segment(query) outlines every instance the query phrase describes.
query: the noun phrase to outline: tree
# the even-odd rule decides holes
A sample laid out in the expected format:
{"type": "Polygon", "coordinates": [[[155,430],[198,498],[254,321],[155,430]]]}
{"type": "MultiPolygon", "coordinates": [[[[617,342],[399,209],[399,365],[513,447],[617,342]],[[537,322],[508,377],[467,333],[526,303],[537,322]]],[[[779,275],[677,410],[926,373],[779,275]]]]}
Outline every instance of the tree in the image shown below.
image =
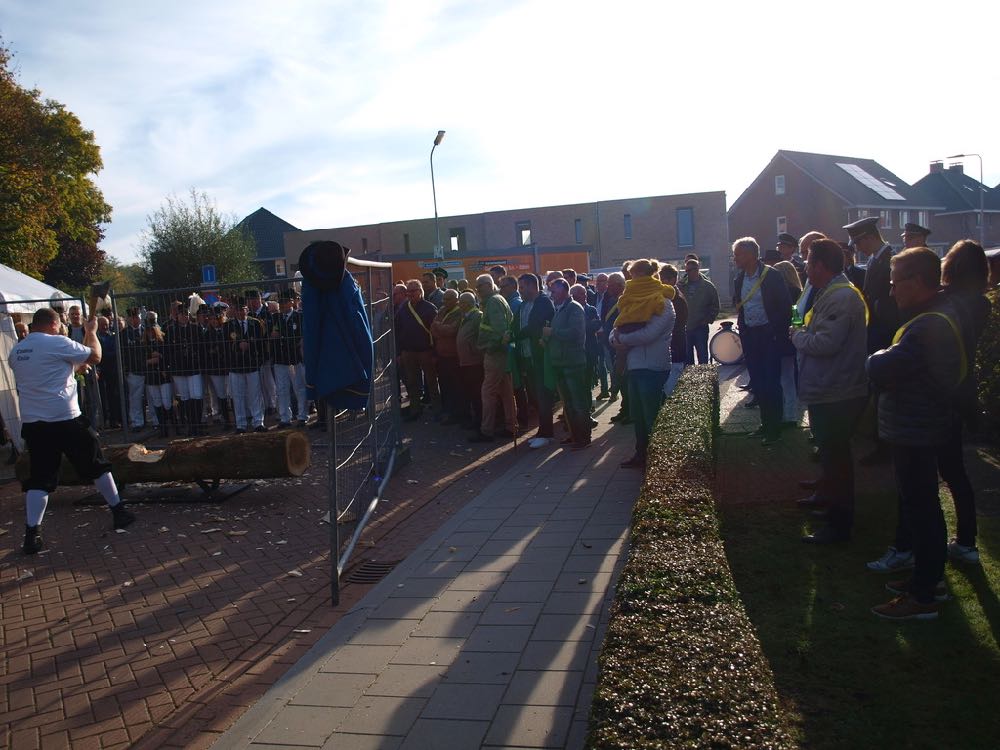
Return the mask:
{"type": "Polygon", "coordinates": [[[39,279],[58,252],[62,241],[96,246],[99,240],[99,225],[110,221],[111,209],[91,179],[103,166],[93,133],[83,128],[78,118],[58,102],[48,99],[43,101],[38,90],[27,90],[19,86],[10,67],[11,54],[0,42],[0,261],[39,279]]]}
{"type": "Polygon", "coordinates": [[[93,282],[99,279],[106,260],[106,253],[96,245],[103,239],[103,232],[99,227],[95,227],[96,242],[74,240],[64,235],[59,236],[59,247],[58,254],[45,270],[44,281],[49,284],[60,288],[66,291],[85,292],[93,282]]]}
{"type": "Polygon", "coordinates": [[[113,257],[107,256],[101,269],[97,276],[98,280],[110,280],[112,289],[115,293],[119,293],[152,289],[148,273],[144,267],[138,263],[128,264],[123,264],[113,257]]]}
{"type": "Polygon", "coordinates": [[[150,276],[150,282],[155,289],[193,288],[200,285],[202,265],[215,264],[219,283],[232,283],[257,279],[260,275],[255,263],[256,245],[249,234],[237,229],[235,217],[220,214],[215,204],[207,195],[192,188],[187,203],[173,195],[152,215],[147,218],[148,226],[143,234],[140,255],[150,276]]]}

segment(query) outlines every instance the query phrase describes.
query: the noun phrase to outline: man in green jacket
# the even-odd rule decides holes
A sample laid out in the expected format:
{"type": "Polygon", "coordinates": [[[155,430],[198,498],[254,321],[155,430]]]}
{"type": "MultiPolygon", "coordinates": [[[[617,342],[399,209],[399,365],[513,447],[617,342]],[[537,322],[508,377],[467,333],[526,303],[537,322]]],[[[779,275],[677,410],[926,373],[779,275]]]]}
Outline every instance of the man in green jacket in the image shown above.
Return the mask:
{"type": "Polygon", "coordinates": [[[499,292],[491,274],[481,274],[476,281],[476,288],[482,304],[483,316],[480,324],[477,346],[484,354],[483,364],[484,374],[482,389],[482,418],[479,433],[469,438],[469,442],[484,443],[493,441],[497,399],[501,399],[506,430],[500,435],[510,438],[514,437],[517,429],[516,414],[511,377],[507,370],[507,349],[503,342],[504,335],[508,330],[513,315],[507,302],[499,292]]]}
{"type": "Polygon", "coordinates": [[[704,364],[708,362],[708,339],[709,327],[719,313],[720,305],[717,288],[701,274],[699,260],[695,257],[689,256],[685,262],[686,280],[680,287],[688,306],[688,318],[686,326],[687,346],[686,364],[695,365],[695,354],[697,351],[698,362],[704,364]]]}

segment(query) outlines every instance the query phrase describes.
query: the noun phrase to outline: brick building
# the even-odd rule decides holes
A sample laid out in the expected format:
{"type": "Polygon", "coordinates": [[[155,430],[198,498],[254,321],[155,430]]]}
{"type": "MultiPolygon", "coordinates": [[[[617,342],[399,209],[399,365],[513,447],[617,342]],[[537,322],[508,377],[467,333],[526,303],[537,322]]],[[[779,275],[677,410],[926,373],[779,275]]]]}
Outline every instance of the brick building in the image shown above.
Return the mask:
{"type": "Polygon", "coordinates": [[[876,162],[870,159],[779,150],[765,168],[730,207],[728,216],[730,237],[754,236],[764,249],[772,247],[778,233],[786,231],[798,237],[811,230],[818,230],[838,240],[847,240],[843,226],[865,216],[880,216],[883,236],[897,247],[902,226],[909,221],[933,229],[932,240],[939,241],[934,215],[945,210],[946,202],[918,186],[911,186],[876,162]]]}
{"type": "MultiPolygon", "coordinates": [[[[646,256],[675,262],[689,253],[696,253],[715,276],[728,277],[729,261],[725,192],[711,192],[623,199],[577,204],[516,209],[438,218],[446,268],[463,267],[466,275],[492,258],[532,258],[526,265],[539,272],[564,267],[567,258],[584,259],[575,263],[593,269],[620,265],[624,260],[646,256]]],[[[433,217],[349,227],[284,232],[284,255],[290,273],[294,273],[301,250],[314,240],[333,239],[351,248],[355,256],[423,267],[434,266],[435,225],[433,217]]]]}
{"type": "Polygon", "coordinates": [[[284,248],[284,233],[300,231],[296,227],[262,207],[246,217],[237,225],[236,230],[248,232],[254,241],[256,248],[255,261],[261,273],[261,278],[283,278],[288,274],[284,248]]]}
{"type": "Polygon", "coordinates": [[[1000,189],[987,187],[964,172],[963,163],[953,163],[946,168],[941,161],[931,162],[928,174],[915,183],[914,187],[933,197],[944,208],[934,213],[931,239],[933,244],[946,249],[957,240],[968,238],[980,240],[980,218],[984,225],[983,237],[985,248],[1000,245],[1000,189]]]}

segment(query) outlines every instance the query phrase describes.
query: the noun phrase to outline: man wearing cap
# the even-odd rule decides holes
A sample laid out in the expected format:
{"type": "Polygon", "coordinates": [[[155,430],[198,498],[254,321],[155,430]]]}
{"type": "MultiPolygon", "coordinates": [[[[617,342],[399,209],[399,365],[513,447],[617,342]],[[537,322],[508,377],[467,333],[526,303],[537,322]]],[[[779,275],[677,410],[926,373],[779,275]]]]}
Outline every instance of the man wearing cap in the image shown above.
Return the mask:
{"type": "Polygon", "coordinates": [[[128,416],[130,428],[134,430],[142,429],[144,425],[145,363],[143,352],[143,330],[139,308],[133,307],[127,310],[128,323],[121,334],[122,363],[126,378],[128,402],[128,416]]]}
{"type": "Polygon", "coordinates": [[[865,278],[863,292],[869,311],[870,320],[868,330],[868,351],[871,353],[887,347],[899,325],[899,316],[895,300],[890,293],[890,262],[893,252],[891,247],[883,238],[878,227],[879,217],[866,217],[845,226],[850,238],[850,242],[858,251],[869,258],[865,278]]]}
{"type": "Polygon", "coordinates": [[[424,293],[424,300],[433,305],[437,311],[443,305],[443,291],[437,287],[437,276],[432,272],[426,272],[422,274],[422,285],[424,293]]]}
{"type": "Polygon", "coordinates": [[[904,230],[901,236],[904,250],[917,247],[927,247],[927,237],[931,234],[931,231],[915,223],[909,222],[904,224],[904,230]]]}
{"type": "Polygon", "coordinates": [[[235,415],[236,433],[241,434],[247,432],[249,411],[253,429],[259,432],[264,432],[264,404],[260,381],[260,370],[263,359],[263,348],[265,341],[264,327],[256,317],[250,317],[246,299],[238,298],[233,303],[234,319],[226,323],[225,332],[229,344],[228,351],[230,390],[232,395],[235,415]]]}
{"type": "MultiPolygon", "coordinates": [[[[262,360],[260,368],[260,386],[264,402],[265,414],[274,413],[276,406],[276,390],[272,364],[273,364],[272,356],[269,348],[265,342],[262,349],[262,360]]],[[[270,312],[259,290],[251,288],[246,291],[245,295],[249,316],[259,321],[266,336],[269,325],[270,312]]]]}
{"type": "Polygon", "coordinates": [[[300,424],[307,422],[305,376],[302,355],[302,319],[300,313],[294,309],[295,295],[291,290],[284,290],[279,295],[279,312],[269,318],[269,332],[277,397],[277,409],[280,429],[292,426],[291,396],[294,388],[296,413],[295,420],[300,424]]]}
{"type": "Polygon", "coordinates": [[[805,281],[805,264],[802,258],[799,254],[799,240],[789,233],[783,232],[778,235],[777,240],[776,249],[780,255],[780,260],[788,261],[792,263],[800,277],[800,280],[805,281]]]}

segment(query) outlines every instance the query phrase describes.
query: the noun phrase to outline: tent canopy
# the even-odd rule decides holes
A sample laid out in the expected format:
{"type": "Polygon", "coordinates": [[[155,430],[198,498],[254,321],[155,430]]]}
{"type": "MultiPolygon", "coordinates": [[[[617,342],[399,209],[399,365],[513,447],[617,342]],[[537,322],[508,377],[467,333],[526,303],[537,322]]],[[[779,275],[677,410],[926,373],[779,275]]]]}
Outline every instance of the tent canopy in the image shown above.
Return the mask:
{"type": "Polygon", "coordinates": [[[30,313],[42,305],[38,302],[58,298],[71,299],[69,295],[56,288],[42,282],[7,266],[0,264],[0,312],[7,312],[30,313]],[[29,300],[33,301],[26,304],[19,304],[29,300]]]}

